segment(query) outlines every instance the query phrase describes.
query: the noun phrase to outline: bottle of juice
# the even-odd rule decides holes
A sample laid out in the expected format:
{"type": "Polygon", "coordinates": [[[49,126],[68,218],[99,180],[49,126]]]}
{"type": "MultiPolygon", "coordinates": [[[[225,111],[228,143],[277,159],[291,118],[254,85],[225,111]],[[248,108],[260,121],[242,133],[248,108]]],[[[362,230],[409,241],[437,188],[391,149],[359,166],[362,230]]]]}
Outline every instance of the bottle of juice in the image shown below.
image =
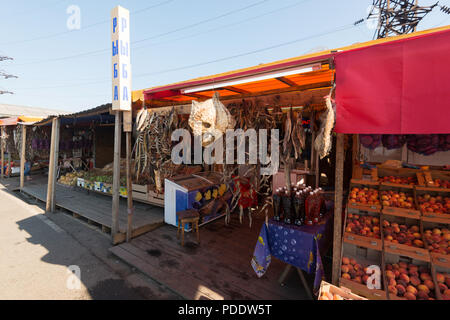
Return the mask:
{"type": "Polygon", "coordinates": [[[305,203],[306,220],[306,224],[309,225],[313,225],[313,220],[314,202],[314,197],[313,192],[310,191],[307,195],[305,203]]]}

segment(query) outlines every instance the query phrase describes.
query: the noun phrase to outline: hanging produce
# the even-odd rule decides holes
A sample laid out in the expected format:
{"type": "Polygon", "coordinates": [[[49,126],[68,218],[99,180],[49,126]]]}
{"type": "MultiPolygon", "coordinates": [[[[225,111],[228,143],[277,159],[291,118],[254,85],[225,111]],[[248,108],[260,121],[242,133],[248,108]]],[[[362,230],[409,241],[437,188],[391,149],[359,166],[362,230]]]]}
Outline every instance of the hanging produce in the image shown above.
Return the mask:
{"type": "Polygon", "coordinates": [[[404,135],[383,135],[382,137],[382,141],[383,147],[384,147],[389,150],[394,149],[398,149],[402,147],[406,142],[406,136],[404,135]]]}
{"type": "Polygon", "coordinates": [[[335,115],[332,104],[331,99],[331,94],[325,98],[326,104],[326,110],[321,117],[321,126],[317,137],[314,143],[315,150],[319,153],[320,159],[322,159],[327,156],[330,152],[332,147],[332,130],[334,126],[335,120],[335,115]]]}
{"type": "Polygon", "coordinates": [[[382,137],[382,135],[372,134],[360,134],[359,136],[361,145],[368,149],[372,149],[371,150],[375,149],[379,146],[381,145],[382,137]]]}

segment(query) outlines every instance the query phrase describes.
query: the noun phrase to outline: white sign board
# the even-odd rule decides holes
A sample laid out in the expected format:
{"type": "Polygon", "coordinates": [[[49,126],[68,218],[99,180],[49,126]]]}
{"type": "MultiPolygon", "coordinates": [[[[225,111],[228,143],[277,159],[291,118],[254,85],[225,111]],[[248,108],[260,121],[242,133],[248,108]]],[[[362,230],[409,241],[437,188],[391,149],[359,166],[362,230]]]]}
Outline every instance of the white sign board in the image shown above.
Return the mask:
{"type": "Polygon", "coordinates": [[[131,110],[131,95],[132,93],[131,84],[130,33],[130,15],[128,10],[117,5],[112,11],[111,16],[112,51],[112,110],[129,111],[131,110]]]}

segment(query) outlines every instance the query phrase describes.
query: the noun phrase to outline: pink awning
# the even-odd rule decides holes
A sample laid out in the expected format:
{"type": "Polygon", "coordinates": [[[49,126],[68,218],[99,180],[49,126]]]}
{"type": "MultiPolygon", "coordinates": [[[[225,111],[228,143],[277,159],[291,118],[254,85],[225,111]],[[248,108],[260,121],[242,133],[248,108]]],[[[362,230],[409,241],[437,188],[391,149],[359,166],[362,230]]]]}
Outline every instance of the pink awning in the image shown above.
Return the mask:
{"type": "Polygon", "coordinates": [[[450,133],[450,30],[438,32],[376,45],[369,47],[338,53],[335,58],[336,68],[336,132],[351,134],[439,134],[450,133]]]}

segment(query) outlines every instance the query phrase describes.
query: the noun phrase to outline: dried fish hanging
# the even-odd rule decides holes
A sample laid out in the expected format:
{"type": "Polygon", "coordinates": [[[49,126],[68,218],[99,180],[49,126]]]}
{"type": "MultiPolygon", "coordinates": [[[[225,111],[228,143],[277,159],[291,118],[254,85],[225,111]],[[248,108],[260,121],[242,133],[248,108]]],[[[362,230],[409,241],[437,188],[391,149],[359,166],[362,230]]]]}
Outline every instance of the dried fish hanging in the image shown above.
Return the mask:
{"type": "Polygon", "coordinates": [[[331,99],[331,93],[325,98],[326,104],[326,110],[321,116],[321,126],[317,137],[314,143],[315,150],[319,153],[320,159],[322,159],[327,156],[330,152],[332,147],[332,130],[334,126],[335,120],[335,115],[332,104],[331,99]]]}
{"type": "Polygon", "coordinates": [[[171,135],[173,131],[177,126],[178,122],[178,117],[174,107],[168,112],[149,112],[144,108],[138,114],[136,122],[137,136],[136,142],[133,151],[135,159],[135,176],[136,182],[144,184],[148,183],[154,185],[157,192],[162,192],[162,182],[164,178],[173,176],[177,166],[173,164],[171,160],[171,135]]]}

